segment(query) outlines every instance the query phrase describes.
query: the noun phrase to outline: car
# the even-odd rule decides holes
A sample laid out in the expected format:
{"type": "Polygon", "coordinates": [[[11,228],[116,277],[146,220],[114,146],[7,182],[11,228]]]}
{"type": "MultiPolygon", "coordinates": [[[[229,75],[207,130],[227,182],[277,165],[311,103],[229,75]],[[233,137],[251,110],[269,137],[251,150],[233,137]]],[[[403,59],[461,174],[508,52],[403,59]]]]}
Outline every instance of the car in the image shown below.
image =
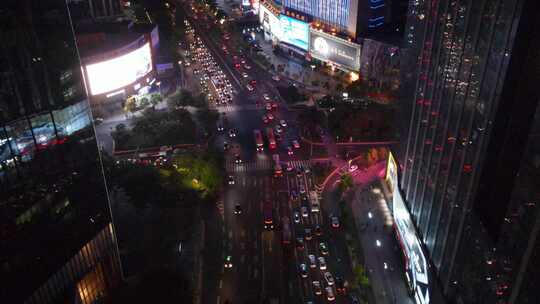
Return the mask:
{"type": "Polygon", "coordinates": [[[229,132],[229,137],[233,138],[236,137],[236,130],[234,129],[230,129],[229,132]]]}
{"type": "Polygon", "coordinates": [[[308,207],[303,206],[302,205],[301,210],[302,217],[307,218],[309,215],[307,208],[308,207]]]}
{"type": "Polygon", "coordinates": [[[240,215],[242,213],[242,209],[240,204],[238,202],[235,206],[234,210],[234,214],[236,215],[240,215]]]}
{"type": "Polygon", "coordinates": [[[243,64],[247,63],[246,62],[244,58],[241,58],[240,62],[243,64]]]}
{"type": "Polygon", "coordinates": [[[269,121],[268,116],[267,115],[263,115],[262,118],[262,119],[264,123],[268,123],[269,121]]]}
{"type": "Polygon", "coordinates": [[[305,228],[305,229],[304,233],[305,232],[304,236],[307,241],[311,240],[312,238],[312,233],[310,228],[305,228]]]}
{"type": "Polygon", "coordinates": [[[272,109],[271,104],[270,103],[266,103],[265,105],[265,109],[268,111],[271,111],[272,109]]]}
{"type": "Polygon", "coordinates": [[[274,108],[274,110],[278,108],[278,104],[275,102],[272,102],[271,104],[273,110],[274,108]]]}
{"type": "Polygon", "coordinates": [[[299,144],[298,140],[294,140],[293,139],[292,144],[295,149],[299,149],[300,148],[300,144],[299,144]]]}
{"type": "Polygon", "coordinates": [[[293,214],[293,218],[295,223],[297,224],[300,223],[300,215],[298,211],[295,211],[293,214]]]}
{"type": "Polygon", "coordinates": [[[349,295],[351,302],[351,304],[359,304],[360,302],[358,298],[354,295],[349,295]]]}
{"type": "Polygon", "coordinates": [[[304,187],[302,186],[300,186],[300,190],[299,188],[300,194],[305,194],[306,192],[304,187]]]}
{"type": "Polygon", "coordinates": [[[235,162],[236,164],[240,164],[242,163],[242,159],[241,159],[239,154],[236,154],[235,157],[235,162]]]}
{"type": "Polygon", "coordinates": [[[327,297],[327,300],[330,301],[334,301],[335,299],[335,297],[332,287],[329,286],[325,288],[326,293],[327,297]]]}
{"type": "Polygon", "coordinates": [[[302,175],[303,173],[298,167],[297,172],[297,176],[299,179],[302,175]]]}
{"type": "Polygon", "coordinates": [[[297,200],[298,198],[298,194],[295,190],[291,190],[291,196],[293,200],[297,200]]]}
{"type": "Polygon", "coordinates": [[[253,91],[254,90],[253,85],[252,87],[249,83],[246,87],[248,91],[253,91]]]}
{"type": "Polygon", "coordinates": [[[325,242],[320,242],[319,245],[319,251],[320,251],[322,255],[329,255],[328,247],[325,242]]]}
{"type": "Polygon", "coordinates": [[[280,125],[283,127],[287,127],[287,124],[285,120],[280,120],[280,125]]]}
{"type": "Polygon", "coordinates": [[[291,162],[287,162],[286,170],[289,172],[293,170],[293,166],[292,166],[291,162]]]}
{"type": "Polygon", "coordinates": [[[275,128],[275,129],[278,134],[283,132],[283,130],[280,125],[276,125],[275,128]]]}
{"type": "Polygon", "coordinates": [[[356,165],[351,165],[348,169],[349,172],[351,173],[357,170],[358,168],[358,166],[356,165]]]}
{"type": "Polygon", "coordinates": [[[300,274],[302,278],[307,278],[308,276],[308,271],[307,267],[305,263],[301,263],[303,264],[300,264],[299,268],[300,270],[300,274]]]}
{"type": "Polygon", "coordinates": [[[269,120],[274,120],[274,115],[273,117],[272,113],[268,113],[267,116],[269,120]]]}
{"type": "Polygon", "coordinates": [[[336,289],[338,293],[345,294],[346,292],[346,288],[343,279],[340,277],[336,277],[335,280],[336,289]]]}
{"type": "Polygon", "coordinates": [[[231,255],[227,255],[225,259],[224,266],[227,269],[229,269],[233,267],[232,261],[232,257],[231,255]]]}
{"type": "Polygon", "coordinates": [[[331,216],[331,226],[334,228],[339,228],[340,226],[339,220],[337,216],[331,216]]]}
{"type": "Polygon", "coordinates": [[[293,149],[289,146],[287,146],[287,149],[286,147],[288,155],[293,155],[294,154],[293,149]]]}
{"type": "Polygon", "coordinates": [[[250,81],[250,84],[253,86],[255,86],[257,82],[254,78],[253,80],[250,81]]]}
{"type": "Polygon", "coordinates": [[[319,268],[321,271],[326,270],[327,267],[326,264],[324,257],[320,257],[318,258],[319,268]]]}
{"type": "Polygon", "coordinates": [[[224,131],[224,129],[223,125],[219,124],[218,123],[217,130],[220,132],[224,131]]]}
{"type": "Polygon", "coordinates": [[[315,295],[321,295],[322,293],[321,283],[318,281],[314,281],[312,282],[313,288],[315,295]]]}
{"type": "Polygon", "coordinates": [[[251,68],[251,66],[247,64],[245,64],[244,67],[245,69],[250,70],[251,68]]]}
{"type": "Polygon", "coordinates": [[[228,184],[230,185],[234,185],[235,183],[234,177],[232,176],[228,176],[228,184]]]}
{"type": "Polygon", "coordinates": [[[278,141],[282,141],[282,137],[281,134],[275,134],[276,140],[278,141]]]}
{"type": "Polygon", "coordinates": [[[234,66],[236,69],[240,69],[241,68],[241,64],[239,63],[235,63],[234,66]]]}
{"type": "Polygon", "coordinates": [[[229,148],[229,144],[226,142],[224,142],[224,151],[227,151],[229,148]]]}
{"type": "Polygon", "coordinates": [[[320,226],[319,225],[315,225],[317,226],[314,228],[315,235],[320,236],[322,235],[322,230],[320,226]]]}
{"type": "Polygon", "coordinates": [[[331,273],[329,272],[325,272],[324,275],[324,277],[326,281],[329,286],[333,286],[334,284],[334,279],[331,273]]]}
{"type": "Polygon", "coordinates": [[[263,93],[263,98],[266,100],[270,100],[270,96],[266,93],[264,95],[263,93]]]}
{"type": "Polygon", "coordinates": [[[315,268],[317,267],[316,263],[316,259],[314,255],[313,254],[309,254],[308,257],[309,262],[310,266],[310,268],[315,268]]]}
{"type": "Polygon", "coordinates": [[[301,238],[296,238],[296,246],[297,250],[303,250],[304,248],[304,240],[301,238]]]}
{"type": "Polygon", "coordinates": [[[248,74],[246,72],[242,72],[242,76],[243,78],[247,78],[248,76],[248,74]]]}
{"type": "Polygon", "coordinates": [[[278,75],[274,75],[272,78],[273,80],[278,82],[279,81],[281,80],[279,76],[278,75]]]}

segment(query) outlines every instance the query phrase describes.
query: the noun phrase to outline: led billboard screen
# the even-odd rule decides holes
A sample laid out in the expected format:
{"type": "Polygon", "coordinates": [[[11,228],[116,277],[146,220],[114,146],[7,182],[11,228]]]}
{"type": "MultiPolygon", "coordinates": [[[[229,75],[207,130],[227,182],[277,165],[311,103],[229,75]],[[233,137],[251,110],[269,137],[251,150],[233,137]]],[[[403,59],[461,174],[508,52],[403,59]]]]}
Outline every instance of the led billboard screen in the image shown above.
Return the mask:
{"type": "Polygon", "coordinates": [[[312,30],[310,40],[310,53],[315,58],[327,62],[331,62],[350,69],[353,70],[359,70],[360,66],[360,45],[355,44],[345,40],[324,33],[317,30],[312,30]]]}
{"type": "Polygon", "coordinates": [[[395,225],[408,262],[407,268],[408,276],[414,291],[415,300],[417,304],[428,304],[430,301],[429,293],[428,264],[415,228],[407,208],[400,193],[396,185],[393,192],[393,202],[392,206],[395,225]]]}
{"type": "Polygon", "coordinates": [[[390,191],[393,191],[394,187],[398,186],[397,185],[398,178],[397,171],[397,163],[392,153],[390,151],[389,154],[387,162],[386,174],[385,179],[390,187],[390,191]]]}
{"type": "Polygon", "coordinates": [[[132,83],[149,73],[152,69],[152,60],[150,43],[146,43],[141,47],[130,52],[119,56],[115,58],[91,64],[86,65],[87,78],[91,95],[98,95],[116,90],[132,83]]]}
{"type": "Polygon", "coordinates": [[[281,33],[281,41],[282,41],[300,48],[307,51],[308,50],[309,36],[309,27],[308,23],[300,21],[285,15],[280,15],[281,33]]]}

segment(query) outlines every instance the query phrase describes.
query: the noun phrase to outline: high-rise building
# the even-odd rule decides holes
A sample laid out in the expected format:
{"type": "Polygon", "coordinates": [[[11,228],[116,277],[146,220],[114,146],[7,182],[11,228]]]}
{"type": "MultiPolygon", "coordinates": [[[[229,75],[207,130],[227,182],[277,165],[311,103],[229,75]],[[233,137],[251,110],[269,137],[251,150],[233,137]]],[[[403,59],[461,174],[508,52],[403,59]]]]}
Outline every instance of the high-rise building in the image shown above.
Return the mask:
{"type": "Polygon", "coordinates": [[[121,277],[117,248],[103,172],[95,137],[90,109],[82,83],[81,68],[70,19],[65,0],[5,0],[0,9],[0,35],[2,42],[0,49],[0,216],[1,229],[0,246],[0,298],[3,303],[93,303],[105,296],[121,277]]]}
{"type": "Polygon", "coordinates": [[[310,17],[309,21],[325,25],[331,31],[346,35],[355,39],[358,35],[365,34],[384,25],[389,14],[389,7],[386,2],[390,2],[390,0],[283,0],[282,4],[285,10],[290,10],[304,14],[310,17]]]}
{"type": "Polygon", "coordinates": [[[399,185],[428,257],[447,300],[451,303],[538,303],[538,291],[532,286],[537,286],[540,278],[536,265],[540,251],[538,236],[540,225],[539,207],[540,140],[538,133],[540,121],[539,110],[540,93],[535,86],[540,80],[540,59],[536,52],[540,46],[540,8],[537,0],[438,0],[432,1],[416,0],[410,2],[405,37],[405,47],[402,51],[403,123],[402,144],[397,152],[401,173],[399,185]]]}

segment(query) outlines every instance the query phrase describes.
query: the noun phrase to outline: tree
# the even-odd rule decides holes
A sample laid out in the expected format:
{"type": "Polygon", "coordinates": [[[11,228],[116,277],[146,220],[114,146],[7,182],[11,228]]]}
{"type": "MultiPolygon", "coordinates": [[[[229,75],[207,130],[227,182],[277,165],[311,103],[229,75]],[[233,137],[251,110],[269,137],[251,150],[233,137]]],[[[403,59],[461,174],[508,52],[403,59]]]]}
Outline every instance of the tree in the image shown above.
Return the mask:
{"type": "Polygon", "coordinates": [[[149,105],[150,105],[150,103],[148,99],[149,98],[144,97],[140,99],[140,107],[145,108],[149,105]]]}
{"type": "Polygon", "coordinates": [[[155,108],[156,105],[163,100],[163,99],[160,94],[153,94],[150,99],[150,102],[153,108],[155,108]]]}
{"type": "Polygon", "coordinates": [[[341,188],[342,192],[346,191],[354,185],[354,183],[353,179],[351,175],[347,173],[342,175],[341,174],[339,187],[341,188]]]}
{"type": "Polygon", "coordinates": [[[290,104],[298,102],[305,100],[306,96],[305,95],[300,93],[297,87],[291,85],[287,87],[277,87],[281,96],[285,99],[286,102],[290,104]]]}
{"type": "Polygon", "coordinates": [[[352,285],[357,288],[363,288],[361,289],[368,288],[370,285],[370,281],[368,277],[364,266],[360,265],[357,265],[353,270],[353,278],[352,285]]]}
{"type": "Polygon", "coordinates": [[[135,98],[128,98],[125,103],[124,106],[124,111],[128,113],[133,113],[137,108],[136,102],[135,98]]]}
{"type": "Polygon", "coordinates": [[[369,86],[365,85],[360,79],[353,82],[349,85],[347,86],[346,91],[349,95],[349,97],[354,98],[365,98],[368,93],[368,87],[369,86]]]}
{"type": "Polygon", "coordinates": [[[317,133],[317,129],[319,126],[324,128],[327,124],[326,117],[323,112],[318,110],[314,107],[310,107],[303,111],[299,114],[297,118],[302,129],[302,134],[309,138],[314,139],[317,133]]]}
{"type": "Polygon", "coordinates": [[[210,135],[214,133],[216,129],[217,122],[219,119],[219,113],[215,110],[211,110],[208,108],[202,108],[197,111],[197,118],[203,127],[206,133],[210,135]]]}

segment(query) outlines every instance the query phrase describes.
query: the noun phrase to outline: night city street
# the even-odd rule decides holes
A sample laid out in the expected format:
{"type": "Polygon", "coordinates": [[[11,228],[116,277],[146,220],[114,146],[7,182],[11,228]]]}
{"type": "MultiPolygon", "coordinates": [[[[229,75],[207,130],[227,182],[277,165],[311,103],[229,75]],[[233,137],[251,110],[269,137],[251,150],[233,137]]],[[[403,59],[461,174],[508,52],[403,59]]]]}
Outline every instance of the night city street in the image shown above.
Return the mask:
{"type": "Polygon", "coordinates": [[[0,298],[3,303],[53,304],[167,303],[209,304],[539,304],[540,216],[540,91],[536,88],[540,80],[540,1],[529,0],[169,0],[4,0],[1,7],[0,98],[0,298]]]}

